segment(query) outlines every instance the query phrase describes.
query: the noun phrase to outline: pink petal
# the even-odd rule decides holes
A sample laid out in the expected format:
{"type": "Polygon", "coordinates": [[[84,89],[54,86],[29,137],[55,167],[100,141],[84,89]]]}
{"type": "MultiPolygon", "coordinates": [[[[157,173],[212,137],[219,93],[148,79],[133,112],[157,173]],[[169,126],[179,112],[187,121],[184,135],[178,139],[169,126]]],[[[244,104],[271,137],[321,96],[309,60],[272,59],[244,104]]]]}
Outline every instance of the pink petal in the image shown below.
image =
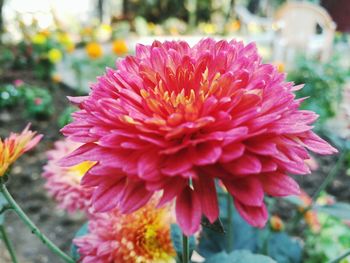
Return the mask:
{"type": "Polygon", "coordinates": [[[191,154],[194,156],[192,156],[193,164],[198,165],[203,165],[212,164],[216,162],[219,158],[222,152],[222,151],[221,147],[217,146],[216,147],[213,145],[209,143],[203,143],[198,145],[197,145],[191,154]]]}
{"type": "Polygon", "coordinates": [[[157,207],[161,207],[162,206],[173,199],[173,198],[177,196],[182,192],[185,187],[188,180],[185,179],[181,177],[173,177],[175,178],[170,178],[170,179],[166,185],[164,185],[163,190],[162,196],[157,206],[157,207]]]}
{"type": "Polygon", "coordinates": [[[244,220],[245,220],[251,225],[255,227],[262,228],[265,226],[268,219],[268,212],[264,203],[262,206],[247,206],[241,203],[236,199],[234,201],[235,206],[237,210],[244,220]]]}
{"type": "Polygon", "coordinates": [[[156,153],[148,152],[147,154],[143,154],[139,159],[137,164],[138,172],[139,177],[145,180],[153,180],[158,177],[160,173],[159,174],[158,167],[159,167],[158,162],[158,157],[156,153]]]}
{"type": "Polygon", "coordinates": [[[278,196],[299,195],[300,191],[298,183],[294,181],[294,179],[287,175],[280,173],[271,173],[273,174],[260,175],[260,180],[263,186],[265,192],[272,196],[278,196]]]}
{"type": "Polygon", "coordinates": [[[93,194],[93,205],[94,209],[98,212],[105,212],[110,210],[116,207],[120,201],[120,197],[123,192],[123,191],[125,184],[126,179],[122,179],[117,181],[111,180],[105,181],[99,184],[99,185],[93,194]]]}
{"type": "Polygon", "coordinates": [[[259,159],[253,155],[247,154],[246,154],[241,157],[240,158],[233,161],[232,162],[223,164],[223,167],[228,171],[234,175],[239,175],[256,174],[260,173],[262,167],[261,163],[259,159]]]}
{"type": "Polygon", "coordinates": [[[323,155],[335,153],[339,152],[337,150],[313,132],[309,131],[311,132],[308,132],[306,137],[301,139],[305,147],[306,147],[310,150],[323,155]]]}
{"type": "Polygon", "coordinates": [[[219,214],[219,209],[217,196],[216,191],[215,183],[214,179],[209,176],[200,175],[199,174],[198,179],[193,180],[194,187],[196,195],[197,195],[201,202],[201,206],[203,214],[208,218],[211,223],[214,223],[217,218],[218,218],[219,214]]]}
{"type": "Polygon", "coordinates": [[[129,213],[133,212],[137,210],[147,203],[152,196],[154,192],[150,192],[145,188],[145,184],[142,182],[135,182],[129,181],[123,192],[123,194],[120,200],[120,211],[123,213],[129,213]]]}
{"type": "Polygon", "coordinates": [[[98,161],[100,156],[104,153],[104,149],[93,143],[88,143],[81,146],[71,153],[63,158],[57,164],[63,167],[68,167],[76,165],[81,163],[85,161],[98,161]]]}
{"type": "Polygon", "coordinates": [[[220,158],[220,162],[226,163],[234,160],[242,156],[245,150],[245,146],[241,143],[233,143],[224,147],[223,153],[222,153],[220,158]]]}
{"type": "Polygon", "coordinates": [[[231,180],[224,180],[223,182],[228,191],[233,197],[241,202],[246,205],[251,206],[261,206],[263,203],[264,196],[264,192],[262,186],[260,182],[257,178],[250,176],[241,179],[231,180]]]}
{"type": "Polygon", "coordinates": [[[179,225],[185,235],[189,236],[193,234],[199,230],[200,223],[202,214],[201,208],[201,204],[200,200],[197,195],[195,195],[193,191],[188,185],[177,198],[176,203],[176,218],[179,225]]]}
{"type": "Polygon", "coordinates": [[[190,157],[189,159],[186,151],[181,151],[175,155],[167,157],[167,159],[161,164],[162,168],[161,170],[164,174],[172,176],[177,175],[188,170],[192,167],[192,163],[190,157]]]}

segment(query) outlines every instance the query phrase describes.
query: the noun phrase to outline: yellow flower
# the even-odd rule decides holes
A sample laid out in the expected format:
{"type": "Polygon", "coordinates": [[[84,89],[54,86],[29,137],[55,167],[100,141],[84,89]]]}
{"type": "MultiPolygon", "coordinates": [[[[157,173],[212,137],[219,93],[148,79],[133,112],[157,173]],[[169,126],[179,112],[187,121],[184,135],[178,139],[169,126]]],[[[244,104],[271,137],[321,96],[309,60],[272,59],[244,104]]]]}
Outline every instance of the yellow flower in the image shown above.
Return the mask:
{"type": "Polygon", "coordinates": [[[274,63],[273,63],[276,67],[279,72],[281,73],[285,72],[285,64],[282,62],[278,62],[278,61],[274,63]]]}
{"type": "Polygon", "coordinates": [[[32,38],[32,43],[38,45],[42,45],[46,43],[47,39],[47,37],[43,34],[39,33],[35,35],[32,38]]]}
{"type": "Polygon", "coordinates": [[[50,36],[51,32],[47,29],[43,30],[39,33],[46,37],[50,36]]]}
{"type": "Polygon", "coordinates": [[[125,41],[121,39],[118,39],[114,41],[112,45],[113,52],[117,55],[123,55],[127,53],[128,52],[128,48],[126,43],[125,41]]]}
{"type": "Polygon", "coordinates": [[[284,228],[284,224],[282,220],[279,216],[273,215],[273,217],[272,215],[270,219],[270,223],[272,230],[273,230],[278,232],[283,230],[284,228]]]}
{"type": "Polygon", "coordinates": [[[241,26],[239,21],[237,20],[232,21],[229,25],[229,30],[232,32],[238,31],[240,29],[240,25],[241,26]]]}
{"type": "Polygon", "coordinates": [[[204,33],[207,34],[214,34],[216,31],[216,26],[214,24],[210,23],[201,23],[199,26],[204,33]]]}
{"type": "Polygon", "coordinates": [[[39,142],[43,135],[36,135],[36,132],[29,131],[29,124],[24,130],[23,130],[21,134],[11,133],[10,136],[3,141],[0,138],[0,177],[2,177],[11,165],[24,153],[28,151],[34,147],[39,142]]]}
{"type": "Polygon", "coordinates": [[[55,63],[53,64],[60,62],[62,58],[62,54],[60,50],[55,48],[51,49],[50,49],[48,53],[48,59],[51,61],[49,62],[55,63]]]}
{"type": "Polygon", "coordinates": [[[86,52],[90,58],[95,59],[101,57],[103,55],[103,51],[102,47],[99,43],[95,42],[90,42],[92,43],[87,44],[85,48],[86,52]]]}

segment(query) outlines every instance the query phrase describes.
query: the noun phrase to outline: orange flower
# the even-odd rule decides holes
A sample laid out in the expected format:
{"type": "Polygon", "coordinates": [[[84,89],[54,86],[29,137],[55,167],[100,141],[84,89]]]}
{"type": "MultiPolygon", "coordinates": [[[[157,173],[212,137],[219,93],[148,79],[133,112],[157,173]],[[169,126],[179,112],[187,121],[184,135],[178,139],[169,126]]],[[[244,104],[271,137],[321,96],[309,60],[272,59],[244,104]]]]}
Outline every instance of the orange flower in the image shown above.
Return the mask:
{"type": "Polygon", "coordinates": [[[284,224],[282,220],[279,216],[273,215],[273,217],[272,215],[270,219],[270,223],[272,230],[273,230],[278,232],[283,230],[284,228],[284,224]]]}
{"type": "Polygon", "coordinates": [[[127,53],[128,52],[128,48],[126,43],[125,41],[121,39],[118,39],[114,41],[112,45],[113,52],[117,55],[123,55],[127,53]]]}
{"type": "Polygon", "coordinates": [[[36,133],[29,130],[30,125],[26,125],[28,126],[23,130],[21,134],[11,133],[10,136],[3,141],[0,138],[0,177],[2,177],[11,165],[24,153],[32,149],[41,139],[43,135],[36,135],[36,133]]]}
{"type": "Polygon", "coordinates": [[[62,81],[62,77],[58,74],[56,73],[51,76],[51,80],[55,83],[60,83],[62,81]]]}
{"type": "Polygon", "coordinates": [[[317,233],[321,230],[321,226],[317,216],[317,213],[311,210],[308,210],[304,215],[304,219],[307,224],[310,228],[312,232],[317,233]]]}
{"type": "Polygon", "coordinates": [[[103,54],[103,50],[100,44],[96,42],[92,42],[88,44],[87,44],[85,48],[86,52],[90,58],[95,59],[101,57],[103,54]]]}

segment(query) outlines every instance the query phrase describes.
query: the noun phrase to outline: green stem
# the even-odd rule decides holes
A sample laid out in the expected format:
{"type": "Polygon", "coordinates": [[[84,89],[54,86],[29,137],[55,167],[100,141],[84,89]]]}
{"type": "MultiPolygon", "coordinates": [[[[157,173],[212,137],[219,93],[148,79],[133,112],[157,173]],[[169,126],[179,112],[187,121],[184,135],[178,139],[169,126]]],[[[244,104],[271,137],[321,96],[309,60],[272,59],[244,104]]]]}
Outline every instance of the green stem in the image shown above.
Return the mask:
{"type": "Polygon", "coordinates": [[[1,183],[1,187],[0,189],[4,196],[8,202],[13,208],[16,213],[23,222],[31,231],[34,234],[55,254],[61,258],[64,262],[70,263],[74,263],[75,261],[61,250],[51,241],[44,235],[28,217],[25,213],[19,206],[8,191],[5,185],[6,184],[1,183]]]}
{"type": "Polygon", "coordinates": [[[182,259],[182,263],[189,263],[189,243],[188,238],[184,233],[182,237],[183,248],[182,259]]]}
{"type": "Polygon", "coordinates": [[[12,262],[14,263],[18,263],[16,256],[16,254],[12,243],[8,237],[8,236],[3,225],[0,225],[0,233],[3,241],[11,257],[12,262]]]}
{"type": "Polygon", "coordinates": [[[341,155],[338,160],[320,186],[317,190],[312,197],[312,201],[316,201],[322,191],[326,189],[326,188],[329,184],[335,177],[338,173],[339,170],[347,155],[347,151],[345,149],[344,151],[341,155]]]}
{"type": "Polygon", "coordinates": [[[350,255],[350,250],[347,251],[335,259],[334,259],[328,262],[331,263],[338,263],[343,259],[350,255]]]}
{"type": "Polygon", "coordinates": [[[228,192],[227,195],[227,214],[228,218],[227,233],[227,252],[231,252],[233,249],[233,211],[233,201],[231,196],[228,192]]]}

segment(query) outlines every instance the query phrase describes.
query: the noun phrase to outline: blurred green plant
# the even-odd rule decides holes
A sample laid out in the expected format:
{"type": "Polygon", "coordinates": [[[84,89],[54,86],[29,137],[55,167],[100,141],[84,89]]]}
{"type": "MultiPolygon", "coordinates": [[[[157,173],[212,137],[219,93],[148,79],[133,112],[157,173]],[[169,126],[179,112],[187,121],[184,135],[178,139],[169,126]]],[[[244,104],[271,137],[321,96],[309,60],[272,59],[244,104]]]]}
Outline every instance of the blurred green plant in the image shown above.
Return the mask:
{"type": "Polygon", "coordinates": [[[77,107],[71,106],[69,106],[62,112],[58,119],[58,122],[59,128],[63,128],[64,126],[68,124],[72,121],[72,117],[71,114],[77,110],[77,107]]]}
{"type": "Polygon", "coordinates": [[[6,84],[2,86],[0,86],[0,110],[6,108],[10,108],[15,106],[18,104],[20,97],[20,91],[12,84],[6,84]]]}
{"type": "Polygon", "coordinates": [[[300,57],[295,65],[295,69],[290,72],[287,77],[289,81],[292,81],[296,84],[305,84],[304,88],[297,92],[297,96],[300,98],[305,97],[311,97],[302,102],[302,108],[314,111],[320,115],[318,124],[320,125],[329,118],[335,116],[342,98],[342,91],[347,78],[349,78],[350,71],[342,66],[338,57],[335,57],[327,63],[321,63],[317,60],[308,59],[304,57],[300,57]]]}
{"type": "MultiPolygon", "coordinates": [[[[326,214],[317,214],[321,225],[321,229],[320,233],[315,234],[309,231],[307,231],[305,242],[305,263],[311,263],[328,262],[333,259],[337,257],[346,251],[350,246],[350,230],[349,226],[345,224],[339,219],[335,217],[331,217],[326,214]]],[[[350,263],[349,259],[344,259],[338,262],[341,263],[350,263]]]]}
{"type": "Polygon", "coordinates": [[[40,87],[30,86],[24,85],[26,86],[22,87],[23,91],[23,96],[25,108],[25,112],[28,116],[36,118],[46,118],[50,116],[53,112],[52,97],[49,91],[40,87]]]}
{"type": "Polygon", "coordinates": [[[73,58],[71,62],[71,67],[75,75],[76,80],[78,87],[76,87],[79,93],[85,94],[88,87],[86,86],[88,82],[95,82],[95,76],[99,76],[105,73],[106,67],[115,67],[115,62],[117,58],[115,55],[107,55],[96,59],[92,59],[88,57],[78,58],[73,58]]]}

